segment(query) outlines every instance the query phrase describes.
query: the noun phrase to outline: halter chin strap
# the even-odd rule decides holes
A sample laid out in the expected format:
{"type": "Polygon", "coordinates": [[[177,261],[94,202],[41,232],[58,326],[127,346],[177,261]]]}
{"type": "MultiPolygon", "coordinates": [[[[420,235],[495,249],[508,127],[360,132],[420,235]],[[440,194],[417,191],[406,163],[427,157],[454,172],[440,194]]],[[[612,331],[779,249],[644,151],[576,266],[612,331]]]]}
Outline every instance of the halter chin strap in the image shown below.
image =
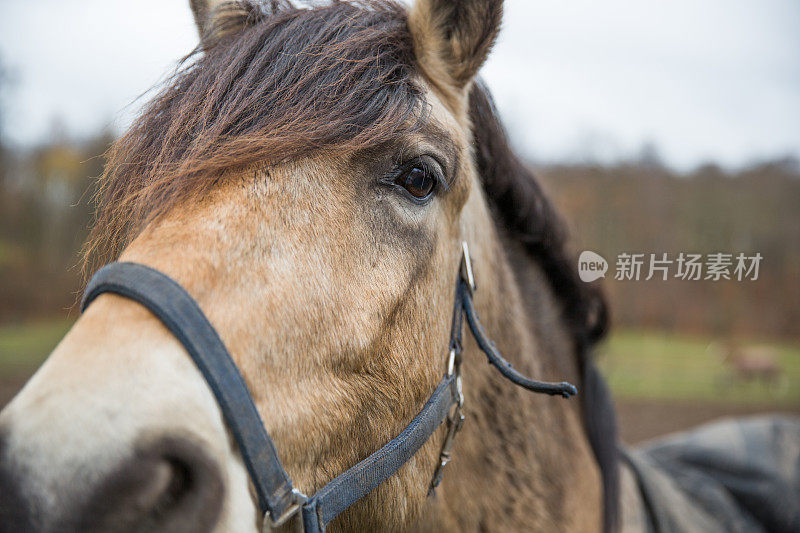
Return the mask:
{"type": "Polygon", "coordinates": [[[461,372],[462,350],[461,336],[464,315],[480,349],[505,378],[531,391],[568,397],[578,392],[570,383],[548,383],[531,380],[518,372],[498,352],[483,330],[473,304],[475,285],[468,248],[463,242],[463,258],[457,283],[447,371],[422,409],[402,432],[374,453],[335,478],[310,497],[294,489],[256,408],[245,382],[221,339],[196,302],[179,284],[161,272],[140,264],[121,262],[109,264],[98,271],[87,286],[81,305],[83,311],[102,293],[114,293],[138,302],[158,317],[189,353],[209,385],[221,409],[226,422],[236,441],[256,492],[259,506],[264,514],[264,530],[277,527],[300,514],[305,532],[323,532],[330,521],[385,481],[412,457],[447,418],[448,428],[438,465],[434,471],[430,489],[434,490],[441,480],[444,467],[448,463],[455,437],[464,420],[461,372]]]}

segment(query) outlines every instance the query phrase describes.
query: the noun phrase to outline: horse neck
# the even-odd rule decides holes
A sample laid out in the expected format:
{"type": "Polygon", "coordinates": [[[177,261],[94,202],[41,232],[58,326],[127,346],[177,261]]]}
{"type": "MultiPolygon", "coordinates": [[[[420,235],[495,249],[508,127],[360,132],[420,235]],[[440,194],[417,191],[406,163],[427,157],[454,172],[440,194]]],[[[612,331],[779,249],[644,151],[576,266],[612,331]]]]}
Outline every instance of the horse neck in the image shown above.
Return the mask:
{"type": "MultiPolygon", "coordinates": [[[[489,365],[469,334],[465,332],[463,372],[466,422],[457,440],[451,471],[446,474],[440,498],[456,528],[473,530],[489,525],[494,529],[525,530],[543,528],[599,531],[602,488],[598,470],[584,431],[579,401],[535,394],[515,386],[503,378],[489,365]],[[598,505],[586,505],[594,500],[598,505]]],[[[515,241],[495,238],[495,249],[483,251],[477,259],[478,289],[475,296],[476,307],[491,339],[514,366],[527,375],[546,380],[569,380],[579,385],[579,372],[573,343],[561,318],[561,312],[541,271],[515,241]]]]}

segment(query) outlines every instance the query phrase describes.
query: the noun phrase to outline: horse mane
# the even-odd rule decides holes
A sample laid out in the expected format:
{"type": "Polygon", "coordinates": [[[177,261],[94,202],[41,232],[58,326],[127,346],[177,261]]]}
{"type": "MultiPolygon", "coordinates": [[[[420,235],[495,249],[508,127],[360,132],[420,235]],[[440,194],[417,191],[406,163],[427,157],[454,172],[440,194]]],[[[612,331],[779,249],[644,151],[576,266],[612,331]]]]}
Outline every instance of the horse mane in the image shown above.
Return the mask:
{"type": "Polygon", "coordinates": [[[495,219],[511,237],[522,243],[526,251],[542,269],[558,302],[562,307],[562,313],[575,344],[582,380],[581,395],[585,429],[600,468],[604,489],[604,531],[614,531],[618,520],[619,485],[616,418],[609,391],[593,362],[592,348],[607,332],[609,319],[606,302],[601,291],[579,279],[575,257],[568,251],[565,226],[554,207],[548,200],[532,172],[513,151],[487,87],[479,80],[473,84],[469,99],[476,166],[495,219]]]}
{"type": "Polygon", "coordinates": [[[494,103],[485,85],[479,80],[473,86],[470,96],[470,117],[472,121],[475,154],[477,169],[495,216],[512,237],[523,244],[527,252],[542,268],[558,300],[562,305],[569,329],[580,348],[593,345],[605,335],[608,324],[608,312],[602,293],[591,285],[580,281],[576,267],[577,263],[568,251],[566,227],[531,171],[512,150],[505,130],[498,117],[494,103]]]}

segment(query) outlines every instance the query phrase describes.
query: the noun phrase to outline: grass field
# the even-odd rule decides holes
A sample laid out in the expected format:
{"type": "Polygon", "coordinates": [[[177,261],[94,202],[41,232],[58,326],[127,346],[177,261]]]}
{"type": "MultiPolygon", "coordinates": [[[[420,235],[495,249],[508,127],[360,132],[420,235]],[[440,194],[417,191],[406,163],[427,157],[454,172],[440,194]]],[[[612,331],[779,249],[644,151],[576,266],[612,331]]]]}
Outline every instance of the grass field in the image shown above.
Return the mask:
{"type": "Polygon", "coordinates": [[[43,362],[46,357],[66,333],[72,324],[72,320],[60,318],[21,324],[8,324],[0,326],[0,377],[9,378],[28,375],[43,362]]]}
{"type": "Polygon", "coordinates": [[[747,382],[737,378],[733,368],[724,362],[717,351],[708,347],[714,339],[698,336],[668,335],[658,332],[634,330],[618,330],[599,351],[600,365],[615,395],[621,398],[654,398],[755,405],[771,405],[800,408],[800,345],[787,343],[752,342],[753,346],[771,346],[782,372],[781,377],[772,384],[761,381],[747,382]]]}
{"type": "MultiPolygon", "coordinates": [[[[712,339],[708,337],[673,335],[650,331],[630,330],[618,330],[599,350],[600,365],[615,395],[622,399],[648,398],[664,400],[699,400],[705,403],[717,403],[800,408],[800,346],[796,344],[773,344],[783,375],[778,384],[743,382],[735,378],[733,371],[708,347],[712,339]]],[[[54,319],[19,325],[0,325],[0,378],[11,380],[30,375],[56,345],[70,327],[72,321],[65,319],[54,319]]]]}

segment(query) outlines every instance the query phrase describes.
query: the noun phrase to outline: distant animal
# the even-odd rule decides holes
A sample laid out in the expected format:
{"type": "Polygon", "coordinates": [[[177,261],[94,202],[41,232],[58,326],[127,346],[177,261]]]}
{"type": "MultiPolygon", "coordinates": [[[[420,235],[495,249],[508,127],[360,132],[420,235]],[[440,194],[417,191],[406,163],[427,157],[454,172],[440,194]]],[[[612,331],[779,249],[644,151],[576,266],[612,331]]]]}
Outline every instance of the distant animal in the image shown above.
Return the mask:
{"type": "Polygon", "coordinates": [[[715,349],[726,365],[730,367],[738,379],[745,382],[754,381],[761,381],[769,383],[777,382],[781,379],[783,372],[776,349],[770,346],[758,345],[744,345],[734,342],[729,342],[717,345],[715,349]]]}
{"type": "Polygon", "coordinates": [[[777,351],[774,348],[766,346],[746,346],[735,348],[729,353],[728,361],[735,369],[740,378],[744,380],[762,380],[770,382],[775,382],[779,380],[782,374],[782,368],[778,361],[777,351]]]}
{"type": "Polygon", "coordinates": [[[501,0],[419,0],[411,7],[392,1],[338,1],[297,9],[288,2],[191,0],[201,39],[200,47],[111,150],[99,193],[97,220],[87,247],[87,265],[116,260],[88,285],[86,310],[35,375],[0,414],[0,531],[247,532],[294,527],[308,531],[671,531],[779,529],[798,516],[796,492],[778,489],[800,477],[772,466],[790,464],[800,438],[795,423],[745,425],[709,446],[715,454],[728,454],[732,436],[741,443],[721,478],[704,478],[703,493],[689,496],[672,471],[683,468],[674,452],[656,464],[656,455],[619,453],[613,406],[590,353],[607,329],[606,307],[600,291],[580,280],[558,216],[527,167],[513,154],[486,87],[475,79],[501,26],[501,0]],[[524,389],[573,394],[570,384],[540,384],[522,374],[577,384],[579,399],[554,398],[524,389]],[[740,497],[737,471],[753,474],[759,485],[740,497]],[[770,496],[752,512],[745,505],[766,488],[770,496]]]}

